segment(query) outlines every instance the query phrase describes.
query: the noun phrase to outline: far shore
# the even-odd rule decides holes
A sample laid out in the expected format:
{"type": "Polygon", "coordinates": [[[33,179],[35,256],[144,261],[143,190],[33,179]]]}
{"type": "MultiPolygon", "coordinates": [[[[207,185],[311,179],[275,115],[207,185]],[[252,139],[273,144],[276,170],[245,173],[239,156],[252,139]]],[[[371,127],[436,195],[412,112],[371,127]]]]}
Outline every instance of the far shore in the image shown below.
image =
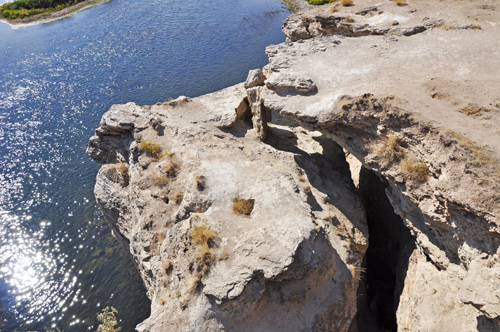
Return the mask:
{"type": "Polygon", "coordinates": [[[103,3],[112,1],[110,0],[85,0],[67,8],[65,8],[59,11],[53,12],[49,14],[45,13],[35,15],[22,18],[18,18],[14,19],[6,18],[0,14],[0,20],[13,26],[25,26],[46,23],[50,22],[67,17],[77,12],[97,5],[103,3]]]}

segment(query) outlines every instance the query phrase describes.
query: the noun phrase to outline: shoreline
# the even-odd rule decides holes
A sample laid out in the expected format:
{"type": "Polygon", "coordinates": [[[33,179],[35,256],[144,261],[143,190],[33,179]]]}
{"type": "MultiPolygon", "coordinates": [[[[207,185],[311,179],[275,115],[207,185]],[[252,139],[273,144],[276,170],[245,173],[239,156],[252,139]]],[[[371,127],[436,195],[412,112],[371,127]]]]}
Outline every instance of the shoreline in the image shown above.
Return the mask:
{"type": "Polygon", "coordinates": [[[38,14],[32,16],[21,18],[12,19],[3,17],[4,16],[0,17],[0,21],[8,24],[14,28],[29,26],[34,25],[48,23],[61,19],[68,17],[83,10],[91,8],[100,4],[109,2],[112,0],[86,0],[69,7],[56,12],[51,13],[50,15],[38,14]]]}

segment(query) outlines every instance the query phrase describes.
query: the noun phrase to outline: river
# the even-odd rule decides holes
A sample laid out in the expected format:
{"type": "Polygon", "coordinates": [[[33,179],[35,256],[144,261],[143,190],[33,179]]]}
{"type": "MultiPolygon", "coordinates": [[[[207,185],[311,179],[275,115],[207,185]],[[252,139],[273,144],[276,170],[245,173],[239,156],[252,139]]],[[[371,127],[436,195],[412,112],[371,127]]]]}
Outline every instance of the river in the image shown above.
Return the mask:
{"type": "Polygon", "coordinates": [[[245,80],[249,69],[262,67],[267,61],[264,51],[267,45],[283,42],[285,38],[280,29],[283,20],[288,14],[277,0],[193,1],[153,0],[113,0],[54,22],[17,28],[0,22],[0,331],[42,331],[46,328],[64,331],[94,331],[98,324],[94,315],[109,305],[117,309],[122,331],[133,331],[135,326],[149,316],[149,303],[141,280],[131,261],[117,244],[95,203],[93,188],[99,166],[85,155],[86,146],[103,113],[113,104],[133,101],[139,104],[152,104],[182,95],[193,97],[218,90],[245,80]]]}

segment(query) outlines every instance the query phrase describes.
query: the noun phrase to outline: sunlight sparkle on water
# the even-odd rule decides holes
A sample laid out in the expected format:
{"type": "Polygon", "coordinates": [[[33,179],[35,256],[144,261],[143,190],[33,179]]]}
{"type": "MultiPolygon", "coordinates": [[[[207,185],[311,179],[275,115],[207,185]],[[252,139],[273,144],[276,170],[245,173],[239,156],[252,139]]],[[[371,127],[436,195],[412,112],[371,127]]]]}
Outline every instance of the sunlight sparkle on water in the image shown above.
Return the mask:
{"type": "Polygon", "coordinates": [[[58,246],[52,246],[44,242],[44,236],[45,228],[52,223],[47,221],[39,222],[40,228],[36,230],[25,230],[22,226],[23,220],[29,220],[30,216],[19,217],[0,210],[0,234],[3,244],[0,248],[0,279],[5,281],[12,300],[10,304],[11,310],[16,312],[15,308],[21,306],[27,309],[22,316],[26,323],[36,321],[43,320],[45,315],[49,315],[55,312],[64,312],[68,309],[67,303],[71,306],[77,301],[80,291],[75,288],[77,277],[71,275],[71,269],[66,267],[65,255],[59,252],[58,246]]]}

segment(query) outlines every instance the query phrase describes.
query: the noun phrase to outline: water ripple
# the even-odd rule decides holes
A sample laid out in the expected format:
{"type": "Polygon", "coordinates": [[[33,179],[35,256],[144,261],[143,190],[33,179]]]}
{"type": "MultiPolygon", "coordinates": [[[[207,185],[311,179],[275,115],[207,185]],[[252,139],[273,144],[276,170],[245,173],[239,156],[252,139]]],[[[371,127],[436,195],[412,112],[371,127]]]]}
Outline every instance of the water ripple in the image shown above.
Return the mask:
{"type": "Polygon", "coordinates": [[[137,0],[114,0],[65,19],[45,24],[16,29],[0,23],[0,331],[27,331],[58,327],[66,332],[96,330],[95,314],[107,305],[116,306],[124,331],[133,331],[133,327],[149,315],[149,303],[140,279],[132,263],[117,245],[95,204],[92,191],[98,166],[85,155],[86,144],[97,126],[103,113],[113,104],[134,101],[140,104],[152,104],[180,95],[195,96],[214,91],[244,80],[249,69],[261,67],[268,61],[263,51],[267,45],[285,41],[279,26],[287,14],[280,10],[280,0],[191,1],[153,0],[144,3],[137,0]]]}

